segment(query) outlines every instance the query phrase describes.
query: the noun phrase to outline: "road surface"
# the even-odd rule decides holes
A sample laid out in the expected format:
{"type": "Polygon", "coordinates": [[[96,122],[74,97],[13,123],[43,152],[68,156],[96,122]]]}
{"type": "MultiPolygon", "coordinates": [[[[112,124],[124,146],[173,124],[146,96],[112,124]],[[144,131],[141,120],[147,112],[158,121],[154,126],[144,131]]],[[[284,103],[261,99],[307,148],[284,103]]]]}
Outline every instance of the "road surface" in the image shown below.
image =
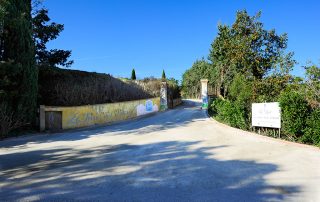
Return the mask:
{"type": "Polygon", "coordinates": [[[320,152],[318,148],[290,143],[253,134],[229,127],[209,119],[195,102],[187,101],[183,106],[149,117],[114,125],[55,134],[39,135],[7,140],[0,142],[0,201],[6,201],[157,201],[320,201],[320,152]]]}

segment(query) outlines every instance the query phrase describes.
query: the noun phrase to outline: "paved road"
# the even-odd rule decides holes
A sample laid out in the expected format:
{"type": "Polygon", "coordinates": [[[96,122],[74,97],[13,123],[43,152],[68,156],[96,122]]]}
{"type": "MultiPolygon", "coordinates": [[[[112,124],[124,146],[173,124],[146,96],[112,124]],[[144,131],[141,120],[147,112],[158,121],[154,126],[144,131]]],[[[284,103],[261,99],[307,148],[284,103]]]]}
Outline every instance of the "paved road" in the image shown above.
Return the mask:
{"type": "Polygon", "coordinates": [[[320,150],[316,148],[289,143],[244,132],[218,123],[207,118],[205,112],[200,110],[199,106],[189,101],[184,106],[146,118],[110,126],[58,134],[35,136],[8,140],[0,142],[0,201],[32,201],[36,200],[47,201],[97,201],[251,201],[320,201],[320,150]]]}

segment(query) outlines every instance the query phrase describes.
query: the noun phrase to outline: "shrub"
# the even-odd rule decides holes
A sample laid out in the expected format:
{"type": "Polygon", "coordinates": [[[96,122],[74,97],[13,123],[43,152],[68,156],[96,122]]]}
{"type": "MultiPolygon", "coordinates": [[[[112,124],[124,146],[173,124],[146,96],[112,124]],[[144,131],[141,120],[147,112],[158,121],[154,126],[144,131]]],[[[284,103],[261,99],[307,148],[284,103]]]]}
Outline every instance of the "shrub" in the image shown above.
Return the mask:
{"type": "Polygon", "coordinates": [[[283,131],[288,135],[295,137],[301,137],[306,126],[306,119],[309,111],[309,107],[307,102],[304,97],[304,96],[295,91],[289,91],[281,93],[279,100],[282,113],[282,121],[283,131]]]}
{"type": "Polygon", "coordinates": [[[304,131],[304,135],[302,136],[301,141],[305,143],[309,143],[314,144],[320,146],[320,108],[317,108],[311,113],[306,122],[306,127],[304,131]]]}
{"type": "Polygon", "coordinates": [[[24,125],[22,120],[16,116],[15,115],[12,109],[10,111],[6,104],[2,103],[0,106],[0,139],[8,136],[9,133],[14,130],[24,125]]]}
{"type": "Polygon", "coordinates": [[[230,99],[239,102],[237,103],[246,106],[244,105],[249,105],[250,101],[251,101],[253,88],[252,87],[252,83],[250,80],[246,79],[244,75],[238,74],[237,74],[234,79],[230,86],[229,93],[228,97],[230,97],[230,99]]]}
{"type": "Polygon", "coordinates": [[[246,118],[245,113],[246,115],[245,111],[244,107],[243,107],[236,102],[232,102],[228,100],[225,100],[218,98],[212,104],[210,109],[213,113],[215,115],[216,119],[221,121],[232,126],[233,127],[235,127],[243,129],[247,129],[248,127],[246,118]]]}

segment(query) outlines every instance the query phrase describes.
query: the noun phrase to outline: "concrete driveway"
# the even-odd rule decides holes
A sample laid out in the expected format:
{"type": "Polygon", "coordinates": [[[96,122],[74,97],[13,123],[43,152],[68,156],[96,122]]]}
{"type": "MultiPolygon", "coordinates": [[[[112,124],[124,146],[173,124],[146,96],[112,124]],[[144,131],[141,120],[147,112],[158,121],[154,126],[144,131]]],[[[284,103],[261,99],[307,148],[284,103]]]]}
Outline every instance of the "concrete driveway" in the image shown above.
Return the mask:
{"type": "Polygon", "coordinates": [[[0,201],[6,201],[123,201],[316,201],[320,201],[320,152],[318,148],[295,144],[256,135],[238,130],[210,120],[195,102],[189,101],[182,106],[176,109],[138,120],[92,129],[55,134],[33,136],[7,140],[0,142],[0,201]]]}

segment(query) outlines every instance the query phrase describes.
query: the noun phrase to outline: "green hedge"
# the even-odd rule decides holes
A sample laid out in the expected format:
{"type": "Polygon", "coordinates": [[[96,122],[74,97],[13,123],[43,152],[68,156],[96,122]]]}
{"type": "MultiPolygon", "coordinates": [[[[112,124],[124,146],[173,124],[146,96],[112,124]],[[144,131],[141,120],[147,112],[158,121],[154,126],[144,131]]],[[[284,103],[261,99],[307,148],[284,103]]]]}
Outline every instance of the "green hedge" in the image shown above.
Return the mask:
{"type": "Polygon", "coordinates": [[[304,134],[302,138],[301,139],[302,142],[309,143],[320,146],[320,108],[318,108],[313,111],[307,119],[306,122],[306,127],[304,130],[304,134]]]}
{"type": "MultiPolygon", "coordinates": [[[[71,70],[49,67],[39,67],[39,104],[47,105],[62,106],[82,105],[93,104],[108,103],[133,100],[149,98],[159,96],[160,87],[156,86],[157,90],[155,92],[150,85],[146,85],[142,82],[127,80],[123,80],[115,78],[108,74],[71,70]]],[[[156,85],[156,83],[149,83],[152,85],[156,85]]]]}
{"type": "Polygon", "coordinates": [[[232,126],[233,127],[235,127],[243,129],[249,129],[248,122],[246,115],[246,111],[244,107],[240,105],[236,102],[232,102],[228,100],[224,100],[220,98],[217,99],[212,102],[211,107],[211,112],[216,115],[215,116],[217,119],[223,122],[232,126]]]}
{"type": "MultiPolygon", "coordinates": [[[[156,97],[160,97],[161,79],[152,78],[152,77],[141,80],[119,79],[107,74],[74,70],[63,69],[51,67],[39,67],[39,104],[42,105],[65,106],[72,106],[92,104],[109,103],[134,100],[156,97]]],[[[181,97],[180,94],[180,88],[177,81],[173,79],[168,79],[168,94],[169,98],[173,99],[181,97]]]]}
{"type": "Polygon", "coordinates": [[[291,136],[295,136],[297,138],[303,136],[303,132],[306,127],[306,122],[308,114],[310,110],[307,102],[302,95],[297,92],[293,91],[287,91],[289,92],[285,92],[281,93],[279,100],[282,113],[282,129],[284,133],[291,136]]]}
{"type": "MultiPolygon", "coordinates": [[[[320,108],[312,108],[304,96],[300,93],[296,91],[292,90],[288,90],[281,93],[279,99],[281,109],[282,125],[281,133],[287,139],[309,144],[317,145],[320,146],[320,108]]],[[[245,102],[240,102],[241,98],[237,99],[233,101],[226,99],[216,98],[211,105],[209,110],[210,114],[216,118],[217,120],[225,123],[231,126],[246,130],[250,129],[251,123],[250,117],[251,111],[251,107],[251,102],[249,105],[245,102]]]]}

